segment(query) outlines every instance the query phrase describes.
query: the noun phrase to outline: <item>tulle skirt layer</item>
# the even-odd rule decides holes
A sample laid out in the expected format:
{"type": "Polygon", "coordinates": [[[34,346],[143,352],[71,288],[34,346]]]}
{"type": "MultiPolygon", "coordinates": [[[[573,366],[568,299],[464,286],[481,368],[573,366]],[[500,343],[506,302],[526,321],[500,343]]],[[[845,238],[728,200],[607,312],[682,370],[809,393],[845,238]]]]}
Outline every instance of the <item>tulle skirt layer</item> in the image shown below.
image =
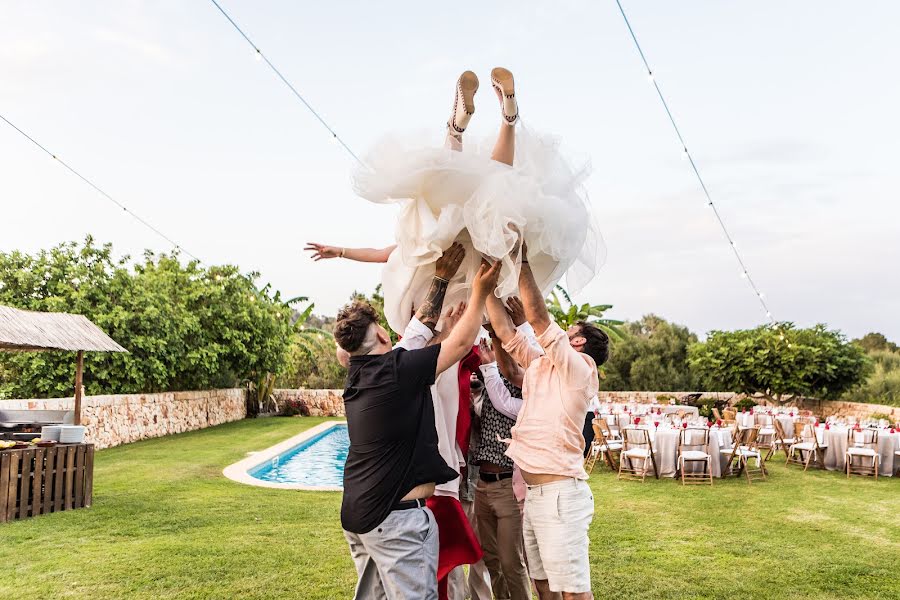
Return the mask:
{"type": "Polygon", "coordinates": [[[428,136],[390,136],[380,140],[364,159],[368,167],[361,167],[353,173],[354,188],[360,196],[377,203],[399,203],[402,207],[395,234],[398,247],[385,266],[382,280],[387,320],[393,329],[401,333],[428,291],[437,258],[457,240],[466,247],[466,260],[452,280],[444,303],[445,309],[467,298],[482,256],[504,261],[496,294],[502,298],[518,294],[519,257],[511,257],[521,231],[527,244],[530,265],[542,290],[547,295],[565,274],[567,288],[574,293],[585,287],[605,260],[605,246],[594,219],[583,183],[590,167],[573,168],[561,155],[557,138],[537,134],[521,125],[517,127],[514,167],[490,159],[493,141],[472,144],[467,137],[463,152],[428,145],[423,142],[428,136]]]}

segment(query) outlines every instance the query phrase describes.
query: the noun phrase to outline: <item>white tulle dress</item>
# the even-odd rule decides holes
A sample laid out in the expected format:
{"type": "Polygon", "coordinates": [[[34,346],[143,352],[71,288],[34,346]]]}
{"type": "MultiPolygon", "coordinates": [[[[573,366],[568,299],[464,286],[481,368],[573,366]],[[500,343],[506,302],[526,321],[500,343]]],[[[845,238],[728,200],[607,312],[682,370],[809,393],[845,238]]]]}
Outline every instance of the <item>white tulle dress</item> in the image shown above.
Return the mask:
{"type": "Polygon", "coordinates": [[[547,295],[565,274],[567,288],[574,293],[585,287],[605,260],[605,247],[595,221],[583,183],[590,167],[573,168],[560,154],[558,138],[534,133],[520,123],[517,127],[514,166],[510,166],[490,159],[493,140],[475,142],[467,135],[462,152],[421,142],[429,136],[388,136],[379,141],[364,158],[366,165],[353,172],[353,186],[359,195],[375,203],[399,203],[402,207],[395,234],[397,246],[384,269],[382,282],[387,320],[394,331],[402,332],[427,293],[438,257],[457,240],[466,248],[466,258],[447,290],[445,308],[467,299],[482,255],[504,261],[496,294],[504,299],[518,293],[519,259],[509,257],[517,242],[517,231],[524,232],[531,267],[542,290],[547,295]]]}

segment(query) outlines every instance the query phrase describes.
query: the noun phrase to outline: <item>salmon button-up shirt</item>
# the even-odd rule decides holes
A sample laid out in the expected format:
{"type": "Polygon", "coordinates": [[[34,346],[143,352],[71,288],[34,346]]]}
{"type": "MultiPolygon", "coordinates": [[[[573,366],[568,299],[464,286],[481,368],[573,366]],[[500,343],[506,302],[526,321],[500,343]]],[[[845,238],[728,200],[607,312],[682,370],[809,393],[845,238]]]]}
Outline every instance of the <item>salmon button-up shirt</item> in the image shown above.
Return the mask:
{"type": "Polygon", "coordinates": [[[527,337],[520,332],[502,346],[525,370],[523,385],[523,405],[518,415],[516,424],[511,430],[512,439],[506,453],[520,468],[528,473],[558,475],[582,479],[589,478],[583,466],[584,437],[581,433],[590,402],[598,394],[599,382],[597,367],[592,357],[572,349],[567,334],[558,325],[552,323],[537,339],[543,351],[529,343],[527,337]]]}

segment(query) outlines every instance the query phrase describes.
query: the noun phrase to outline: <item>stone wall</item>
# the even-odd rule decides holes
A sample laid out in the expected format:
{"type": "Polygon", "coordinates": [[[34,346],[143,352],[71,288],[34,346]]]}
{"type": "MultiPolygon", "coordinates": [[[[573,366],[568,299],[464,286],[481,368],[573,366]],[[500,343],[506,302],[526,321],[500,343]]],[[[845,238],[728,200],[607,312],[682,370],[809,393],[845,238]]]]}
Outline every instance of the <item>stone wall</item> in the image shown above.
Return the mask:
{"type": "MultiPolygon", "coordinates": [[[[93,443],[100,449],[145,439],[204,428],[246,418],[246,389],[223,389],[218,390],[140,394],[85,396],[82,401],[82,424],[86,426],[86,441],[93,443]]],[[[0,406],[9,410],[24,409],[72,410],[74,403],[73,397],[52,399],[12,400],[0,401],[0,406]]]]}
{"type": "MultiPolygon", "coordinates": [[[[280,389],[275,391],[275,397],[280,407],[285,402],[297,402],[306,407],[303,413],[312,416],[345,416],[342,398],[343,390],[280,389]]],[[[865,418],[873,414],[890,414],[892,422],[900,422],[900,407],[833,401],[821,401],[813,399],[800,399],[789,404],[798,408],[811,410],[818,417],[835,416],[865,418]]],[[[671,397],[677,401],[693,392],[600,391],[599,398],[602,404],[608,400],[617,403],[636,403],[641,404],[658,402],[667,403],[671,397]]],[[[719,399],[734,403],[747,396],[730,392],[702,392],[702,399],[719,399]]],[[[757,399],[758,404],[766,404],[761,399],[757,399]]]]}
{"type": "Polygon", "coordinates": [[[789,404],[812,411],[817,417],[824,418],[831,416],[842,417],[850,417],[858,419],[865,419],[875,414],[888,415],[890,423],[900,423],[900,407],[872,404],[857,403],[838,401],[823,401],[812,399],[803,399],[789,404]]]}

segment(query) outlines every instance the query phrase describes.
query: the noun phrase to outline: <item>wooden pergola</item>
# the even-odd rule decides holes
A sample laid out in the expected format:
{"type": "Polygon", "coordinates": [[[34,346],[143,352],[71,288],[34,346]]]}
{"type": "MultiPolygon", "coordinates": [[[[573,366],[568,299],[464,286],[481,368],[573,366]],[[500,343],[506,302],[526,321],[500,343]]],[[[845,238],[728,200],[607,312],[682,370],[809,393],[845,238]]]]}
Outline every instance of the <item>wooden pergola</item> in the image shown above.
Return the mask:
{"type": "Polygon", "coordinates": [[[82,315],[28,311],[0,305],[0,350],[17,351],[34,351],[57,350],[76,352],[74,422],[77,426],[81,424],[81,412],[84,351],[111,352],[128,352],[87,318],[82,315]]]}

